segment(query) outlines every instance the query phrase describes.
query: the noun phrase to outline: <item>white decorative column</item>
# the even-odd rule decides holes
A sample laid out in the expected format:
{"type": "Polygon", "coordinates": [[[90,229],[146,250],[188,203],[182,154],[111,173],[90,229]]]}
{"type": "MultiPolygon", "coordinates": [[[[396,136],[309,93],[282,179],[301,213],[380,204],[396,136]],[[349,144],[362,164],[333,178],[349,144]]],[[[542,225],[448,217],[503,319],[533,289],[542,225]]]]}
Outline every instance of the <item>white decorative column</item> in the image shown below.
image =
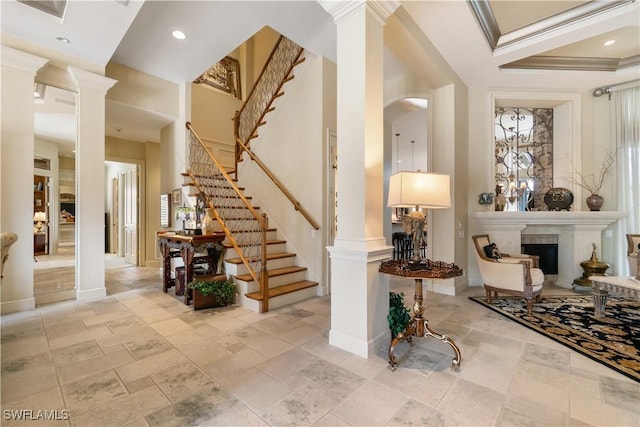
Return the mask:
{"type": "Polygon", "coordinates": [[[77,87],[77,126],[76,165],[76,300],[81,301],[106,296],[104,250],[105,178],[105,94],[117,81],[85,70],[69,67],[69,72],[77,87]]]}
{"type": "Polygon", "coordinates": [[[23,52],[6,46],[2,46],[1,81],[1,125],[0,162],[0,232],[15,232],[19,238],[11,247],[4,271],[4,277],[0,279],[1,299],[0,311],[2,314],[35,308],[35,301],[33,289],[33,190],[34,148],[34,79],[37,71],[47,63],[47,59],[23,52]]]}
{"type": "Polygon", "coordinates": [[[338,234],[333,247],[329,247],[331,263],[331,291],[332,295],[330,344],[364,357],[371,355],[378,340],[388,341],[389,330],[386,319],[389,306],[388,279],[377,271],[382,260],[391,257],[392,248],[388,246],[383,235],[383,209],[386,204],[383,194],[383,24],[400,3],[395,2],[347,1],[343,2],[323,1],[321,5],[334,16],[337,27],[337,148],[339,155],[339,172],[337,176],[337,208],[338,234]]]}

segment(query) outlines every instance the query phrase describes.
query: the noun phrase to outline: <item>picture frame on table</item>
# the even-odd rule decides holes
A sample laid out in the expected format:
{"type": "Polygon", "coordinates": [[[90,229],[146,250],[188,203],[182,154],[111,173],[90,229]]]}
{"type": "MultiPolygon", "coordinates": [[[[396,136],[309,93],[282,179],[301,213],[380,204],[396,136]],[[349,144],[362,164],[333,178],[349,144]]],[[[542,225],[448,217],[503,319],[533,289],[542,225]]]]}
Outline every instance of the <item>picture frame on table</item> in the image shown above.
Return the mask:
{"type": "Polygon", "coordinates": [[[172,204],[175,206],[181,205],[182,203],[182,192],[180,188],[176,189],[175,188],[172,192],[172,204]]]}

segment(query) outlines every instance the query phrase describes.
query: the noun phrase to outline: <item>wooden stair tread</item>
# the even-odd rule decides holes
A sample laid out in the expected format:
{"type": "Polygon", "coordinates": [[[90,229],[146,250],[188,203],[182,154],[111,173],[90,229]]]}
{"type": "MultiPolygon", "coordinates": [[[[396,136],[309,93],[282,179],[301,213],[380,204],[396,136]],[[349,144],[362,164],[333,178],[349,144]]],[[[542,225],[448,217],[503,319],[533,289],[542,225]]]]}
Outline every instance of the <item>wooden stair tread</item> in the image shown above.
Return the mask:
{"type": "MultiPolygon", "coordinates": [[[[307,270],[307,267],[294,266],[292,267],[286,267],[277,269],[269,270],[268,273],[269,278],[287,274],[299,272],[307,270]]],[[[248,282],[254,281],[250,274],[245,274],[243,275],[239,275],[235,276],[236,279],[241,281],[248,282]]]]}
{"type": "MultiPolygon", "coordinates": [[[[267,261],[272,260],[285,258],[290,257],[294,257],[297,255],[294,253],[283,252],[279,253],[267,254],[267,261]]],[[[238,257],[239,258],[231,258],[225,259],[225,262],[228,262],[232,264],[242,264],[242,260],[238,257]]]]}
{"type": "MultiPolygon", "coordinates": [[[[267,243],[267,245],[280,244],[286,243],[286,240],[268,240],[267,243]]],[[[223,244],[226,248],[232,248],[233,246],[229,243],[225,241],[223,244]]],[[[242,246],[241,244],[240,246],[242,246]]]]}
{"type": "MultiPolygon", "coordinates": [[[[272,288],[268,290],[268,297],[271,298],[283,295],[307,288],[313,287],[318,285],[318,282],[315,282],[307,280],[296,282],[272,288]]],[[[260,301],[260,291],[245,294],[245,296],[251,299],[255,300],[260,301]]]]}

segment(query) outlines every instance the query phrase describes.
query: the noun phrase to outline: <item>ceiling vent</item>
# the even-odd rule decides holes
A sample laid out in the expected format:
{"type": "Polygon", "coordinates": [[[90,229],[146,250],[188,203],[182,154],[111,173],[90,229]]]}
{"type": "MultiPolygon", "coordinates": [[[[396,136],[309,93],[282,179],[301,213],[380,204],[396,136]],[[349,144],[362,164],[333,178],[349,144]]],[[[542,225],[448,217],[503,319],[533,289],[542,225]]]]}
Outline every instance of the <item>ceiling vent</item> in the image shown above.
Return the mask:
{"type": "Polygon", "coordinates": [[[67,4],[67,0],[17,0],[18,2],[37,9],[58,18],[62,18],[67,4]]]}

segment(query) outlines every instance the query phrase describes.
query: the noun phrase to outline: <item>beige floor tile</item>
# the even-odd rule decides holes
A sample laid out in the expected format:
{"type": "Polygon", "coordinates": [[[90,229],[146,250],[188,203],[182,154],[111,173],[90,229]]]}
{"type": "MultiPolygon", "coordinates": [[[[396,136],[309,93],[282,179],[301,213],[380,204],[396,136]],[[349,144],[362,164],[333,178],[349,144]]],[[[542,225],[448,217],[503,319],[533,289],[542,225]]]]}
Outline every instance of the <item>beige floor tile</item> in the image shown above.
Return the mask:
{"type": "Polygon", "coordinates": [[[246,338],[244,341],[245,345],[270,358],[283,353],[293,348],[291,344],[269,334],[261,334],[256,336],[246,338]]]}
{"type": "Polygon", "coordinates": [[[331,411],[332,413],[348,423],[355,426],[385,426],[397,412],[402,407],[409,401],[407,397],[393,390],[374,382],[368,382],[357,389],[337,407],[331,411]]]}
{"type": "Polygon", "coordinates": [[[202,368],[217,380],[223,380],[230,377],[239,375],[248,369],[257,365],[265,361],[266,360],[265,356],[251,349],[247,348],[235,353],[231,354],[206,365],[202,368]]]}
{"type": "Polygon", "coordinates": [[[427,374],[421,371],[398,367],[395,372],[388,369],[381,371],[374,379],[378,382],[428,406],[435,407],[449,389],[456,378],[447,373],[436,372],[427,374]]]}
{"type": "Polygon", "coordinates": [[[190,363],[185,363],[171,367],[150,376],[172,402],[178,402],[203,390],[208,390],[217,383],[196,366],[190,363]]]}
{"type": "Polygon", "coordinates": [[[28,369],[24,369],[2,375],[1,390],[1,396],[2,402],[9,402],[28,397],[41,392],[58,386],[57,376],[52,362],[48,362],[28,369]]]}
{"type": "Polygon", "coordinates": [[[107,370],[61,386],[69,409],[76,415],[106,404],[120,397],[128,395],[129,393],[113,370],[107,370]]]}
{"type": "Polygon", "coordinates": [[[147,416],[147,420],[151,426],[171,427],[173,426],[178,427],[195,425],[202,426],[206,426],[211,425],[212,420],[239,403],[233,396],[221,387],[215,385],[196,394],[153,413],[147,416]]]}
{"type": "Polygon", "coordinates": [[[275,378],[282,381],[296,374],[301,370],[314,363],[318,362],[320,359],[314,355],[298,348],[293,349],[268,360],[258,365],[258,368],[266,372],[275,378]]]}
{"type": "Polygon", "coordinates": [[[227,378],[222,384],[228,389],[246,405],[254,411],[258,413],[267,408],[273,405],[291,393],[292,389],[257,368],[249,368],[243,373],[239,375],[227,378]]]}
{"type": "Polygon", "coordinates": [[[178,347],[180,351],[195,363],[202,366],[232,354],[232,352],[217,342],[205,337],[200,337],[198,341],[185,344],[178,347]]]}
{"type": "Polygon", "coordinates": [[[112,401],[108,404],[91,410],[78,415],[71,413],[71,419],[72,425],[80,427],[89,427],[94,426],[98,427],[117,426],[121,426],[130,421],[144,417],[164,407],[168,406],[170,402],[158,388],[154,387],[148,387],[137,392],[119,398],[112,401]]]}
{"type": "Polygon", "coordinates": [[[99,326],[94,328],[64,336],[57,338],[49,339],[49,345],[52,350],[83,342],[88,341],[107,336],[112,335],[112,332],[105,326],[99,326]]]}
{"type": "Polygon", "coordinates": [[[86,359],[70,364],[58,367],[57,370],[60,381],[63,384],[71,382],[83,377],[114,368],[132,363],[135,360],[128,351],[124,350],[105,354],[97,357],[86,359]]]}
{"type": "Polygon", "coordinates": [[[147,358],[134,362],[129,363],[118,367],[116,371],[123,381],[126,384],[141,378],[161,371],[169,367],[188,362],[188,359],[181,353],[178,350],[174,349],[162,353],[156,354],[147,358]]]}
{"type": "Polygon", "coordinates": [[[570,417],[592,425],[601,426],[615,426],[636,427],[640,426],[640,416],[637,411],[630,411],[613,406],[602,402],[600,396],[587,397],[583,395],[577,396],[572,395],[570,399],[570,417]]]}
{"type": "Polygon", "coordinates": [[[50,389],[21,398],[15,401],[4,403],[1,406],[3,416],[2,419],[2,425],[6,427],[16,426],[37,425],[56,427],[65,426],[69,425],[69,414],[65,404],[59,387],[55,387],[50,389]],[[36,423],[29,419],[19,419],[16,415],[16,411],[30,410],[32,415],[37,415],[38,411],[48,411],[50,417],[45,421],[39,421],[36,423]]]}
{"type": "Polygon", "coordinates": [[[336,395],[328,392],[322,387],[309,385],[291,394],[276,404],[259,414],[270,424],[280,426],[284,425],[299,426],[308,426],[313,424],[332,410],[339,404],[340,400],[336,395]]]}
{"type": "Polygon", "coordinates": [[[150,323],[150,326],[163,336],[172,335],[178,333],[182,333],[191,331],[192,327],[183,321],[178,319],[173,318],[171,319],[164,320],[154,323],[150,323]]]}
{"type": "Polygon", "coordinates": [[[443,397],[441,401],[437,404],[436,409],[449,414],[455,414],[456,417],[465,423],[478,426],[485,426],[494,425],[499,415],[501,409],[506,399],[506,395],[476,384],[461,379],[457,379],[443,397]]]}
{"type": "Polygon", "coordinates": [[[219,316],[214,316],[207,321],[208,324],[212,326],[221,331],[226,332],[239,328],[246,326],[247,324],[241,320],[235,317],[226,315],[217,315],[219,316]]]}
{"type": "Polygon", "coordinates": [[[501,392],[507,392],[510,386],[514,372],[523,354],[522,350],[514,350],[489,344],[482,344],[474,353],[472,357],[464,359],[463,365],[460,370],[460,376],[466,380],[488,387],[501,392]]]}
{"type": "Polygon", "coordinates": [[[442,412],[434,408],[412,400],[409,400],[404,406],[400,408],[389,422],[388,425],[393,426],[425,426],[454,427],[469,425],[457,419],[453,416],[442,412]]]}

